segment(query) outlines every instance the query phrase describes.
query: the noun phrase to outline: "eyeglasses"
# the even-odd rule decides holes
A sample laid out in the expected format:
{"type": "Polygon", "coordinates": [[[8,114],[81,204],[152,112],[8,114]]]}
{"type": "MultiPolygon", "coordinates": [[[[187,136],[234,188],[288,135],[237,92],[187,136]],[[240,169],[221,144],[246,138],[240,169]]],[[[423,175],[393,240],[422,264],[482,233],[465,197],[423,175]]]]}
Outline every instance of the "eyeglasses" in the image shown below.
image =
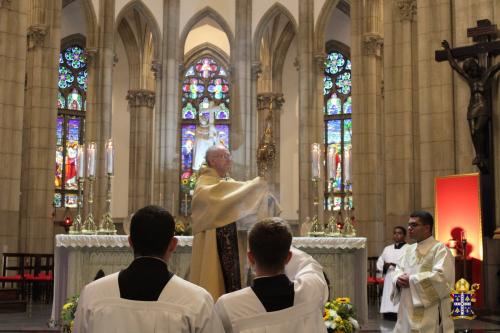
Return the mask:
{"type": "Polygon", "coordinates": [[[232,160],[232,158],[230,154],[225,154],[221,155],[217,155],[214,157],[227,160],[232,160]]]}
{"type": "Polygon", "coordinates": [[[409,223],[408,226],[408,228],[410,228],[414,229],[419,226],[421,226],[424,224],[414,222],[413,223],[409,223]]]}

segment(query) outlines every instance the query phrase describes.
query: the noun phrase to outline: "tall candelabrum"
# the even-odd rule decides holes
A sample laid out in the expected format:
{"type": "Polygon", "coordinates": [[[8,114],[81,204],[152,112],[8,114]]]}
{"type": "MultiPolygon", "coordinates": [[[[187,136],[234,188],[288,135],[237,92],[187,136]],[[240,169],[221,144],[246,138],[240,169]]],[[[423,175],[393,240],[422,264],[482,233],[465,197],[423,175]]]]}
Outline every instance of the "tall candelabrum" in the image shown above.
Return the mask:
{"type": "Polygon", "coordinates": [[[106,212],[102,216],[98,233],[101,234],[116,234],[117,231],[113,222],[111,214],[111,199],[112,195],[111,186],[111,180],[113,175],[111,173],[107,173],[107,180],[106,203],[106,212]]]}
{"type": "Polygon", "coordinates": [[[82,191],[84,183],[84,178],[78,176],[77,179],[78,184],[77,205],[77,214],[74,219],[73,224],[70,228],[69,233],[72,234],[79,234],[81,233],[83,228],[83,224],[81,212],[83,205],[83,196],[82,191]]]}
{"type": "Polygon", "coordinates": [[[96,178],[92,175],[88,177],[88,197],[87,201],[88,205],[88,211],[87,216],[83,225],[82,232],[84,234],[95,234],[97,230],[97,228],[94,219],[93,212],[94,204],[93,206],[94,200],[93,201],[94,193],[93,184],[96,178]]]}

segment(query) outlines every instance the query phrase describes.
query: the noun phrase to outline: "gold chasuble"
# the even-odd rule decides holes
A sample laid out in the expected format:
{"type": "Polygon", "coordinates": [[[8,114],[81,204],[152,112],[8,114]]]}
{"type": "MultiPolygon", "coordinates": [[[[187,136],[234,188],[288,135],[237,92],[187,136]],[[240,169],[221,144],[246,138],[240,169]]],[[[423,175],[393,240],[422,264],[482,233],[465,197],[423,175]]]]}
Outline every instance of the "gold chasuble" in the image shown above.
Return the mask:
{"type": "Polygon", "coordinates": [[[192,228],[194,237],[193,242],[190,281],[206,289],[213,297],[215,302],[225,292],[223,275],[217,248],[216,229],[227,225],[250,215],[257,215],[264,218],[268,210],[268,199],[273,197],[268,190],[267,183],[263,178],[257,177],[250,181],[242,182],[227,178],[221,178],[213,168],[203,166],[200,171],[200,175],[197,181],[192,200],[192,228]]]}

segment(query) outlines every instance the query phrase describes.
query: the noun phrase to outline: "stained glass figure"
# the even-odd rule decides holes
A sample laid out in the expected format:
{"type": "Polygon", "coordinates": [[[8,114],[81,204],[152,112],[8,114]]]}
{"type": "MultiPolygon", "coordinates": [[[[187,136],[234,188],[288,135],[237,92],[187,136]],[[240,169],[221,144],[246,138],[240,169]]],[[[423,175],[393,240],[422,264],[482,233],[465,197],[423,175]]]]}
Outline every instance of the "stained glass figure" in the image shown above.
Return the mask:
{"type": "Polygon", "coordinates": [[[230,129],[230,84],[226,68],[211,57],[205,56],[186,66],[181,88],[182,92],[181,99],[181,173],[180,178],[181,182],[180,191],[181,205],[186,199],[188,204],[186,208],[189,212],[189,204],[199,170],[205,158],[205,153],[209,146],[221,143],[229,147],[230,129]]]}
{"type": "Polygon", "coordinates": [[[73,45],[62,50],[59,55],[59,78],[58,85],[59,89],[57,102],[58,114],[56,125],[56,145],[55,184],[56,192],[54,196],[54,206],[58,208],[63,207],[72,208],[76,207],[76,195],[78,186],[76,176],[76,157],[79,144],[83,144],[83,135],[84,113],[86,106],[86,92],[88,88],[87,82],[88,78],[86,59],[84,49],[77,45],[73,45]]]}
{"type": "Polygon", "coordinates": [[[351,157],[352,147],[351,143],[352,129],[352,122],[351,118],[352,110],[351,87],[351,61],[344,53],[334,50],[328,53],[325,63],[324,77],[323,82],[324,104],[325,138],[326,149],[325,180],[328,185],[325,192],[325,208],[329,210],[336,210],[343,209],[342,203],[345,199],[347,203],[352,203],[352,195],[351,197],[352,186],[350,182],[351,178],[351,157]]]}

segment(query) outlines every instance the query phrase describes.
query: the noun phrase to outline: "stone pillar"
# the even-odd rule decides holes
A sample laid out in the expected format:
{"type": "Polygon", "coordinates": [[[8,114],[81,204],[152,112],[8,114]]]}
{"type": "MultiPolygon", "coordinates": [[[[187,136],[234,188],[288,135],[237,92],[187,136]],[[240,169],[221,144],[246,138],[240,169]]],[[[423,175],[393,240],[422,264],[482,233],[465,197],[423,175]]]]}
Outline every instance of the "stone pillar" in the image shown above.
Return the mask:
{"type": "MultiPolygon", "coordinates": [[[[322,111],[313,109],[314,92],[313,83],[313,45],[314,23],[314,11],[313,9],[314,1],[310,0],[304,0],[299,2],[298,52],[299,74],[299,125],[299,189],[300,193],[299,202],[299,223],[304,222],[307,216],[311,217],[317,214],[317,211],[313,211],[313,188],[311,180],[311,143],[316,142],[321,142],[321,132],[315,131],[316,127],[313,123],[314,118],[313,113],[322,111]]],[[[317,194],[320,196],[319,189],[317,194]]]]}
{"type": "Polygon", "coordinates": [[[236,0],[235,12],[235,29],[234,48],[231,55],[231,62],[234,69],[233,98],[233,106],[231,134],[231,144],[233,160],[233,167],[232,174],[235,179],[246,179],[256,175],[256,150],[258,139],[256,127],[257,121],[257,113],[252,107],[252,89],[252,0],[236,0]]]}
{"type": "MultiPolygon", "coordinates": [[[[180,48],[179,41],[179,26],[180,4],[180,0],[164,0],[162,57],[161,82],[161,104],[155,121],[159,123],[159,133],[156,144],[159,150],[157,165],[154,167],[157,171],[154,182],[157,183],[164,206],[166,202],[167,197],[170,203],[175,197],[178,201],[180,170],[179,137],[179,80],[180,64],[183,58],[183,49],[180,48]]],[[[172,213],[176,215],[177,211],[172,213]]],[[[170,207],[170,204],[165,206],[170,207]]]]}
{"type": "Polygon", "coordinates": [[[455,173],[455,159],[453,107],[453,85],[452,72],[449,67],[435,61],[434,54],[436,47],[441,45],[443,39],[450,40],[452,23],[450,8],[450,1],[437,2],[430,0],[415,1],[417,5],[418,65],[418,98],[419,102],[418,109],[420,150],[421,208],[434,213],[434,180],[436,176],[443,176],[455,173]]]}
{"type": "Polygon", "coordinates": [[[151,183],[152,139],[151,132],[153,128],[152,124],[155,99],[155,92],[148,90],[138,89],[140,90],[129,90],[126,99],[128,100],[130,113],[130,147],[129,180],[129,198],[128,205],[130,214],[143,207],[148,204],[151,204],[151,183]]]}
{"type": "Polygon", "coordinates": [[[392,231],[395,226],[406,224],[409,213],[418,207],[416,191],[418,186],[416,176],[420,160],[416,144],[418,137],[417,100],[414,95],[417,72],[415,67],[416,53],[415,19],[416,9],[416,1],[384,2],[384,108],[384,114],[385,178],[385,196],[386,204],[385,221],[385,242],[392,240],[392,231]]]}
{"type": "Polygon", "coordinates": [[[52,207],[54,192],[54,164],[55,132],[57,100],[58,57],[60,50],[60,29],[61,1],[30,0],[28,12],[28,47],[26,63],[26,81],[23,122],[22,149],[20,220],[19,251],[28,252],[51,252],[53,248],[53,234],[52,207]]]}
{"type": "Polygon", "coordinates": [[[85,143],[96,142],[97,148],[96,179],[94,183],[94,217],[97,223],[100,221],[102,213],[104,213],[106,189],[105,160],[105,145],[107,140],[112,138],[111,127],[112,103],[112,79],[113,65],[115,60],[114,51],[114,26],[115,0],[100,0],[98,42],[97,48],[89,47],[86,52],[92,56],[89,68],[89,87],[87,97],[87,111],[85,125],[85,143]]]}
{"type": "MultiPolygon", "coordinates": [[[[323,149],[327,149],[325,145],[325,134],[324,107],[324,96],[323,92],[325,63],[326,59],[326,54],[322,53],[316,53],[314,56],[314,82],[315,92],[313,100],[314,110],[312,122],[313,124],[314,132],[317,133],[314,140],[322,145],[323,149]]],[[[326,167],[322,168],[318,185],[318,195],[319,201],[318,220],[322,223],[328,223],[329,214],[325,210],[324,202],[325,198],[325,188],[327,185],[325,182],[325,177],[326,167]]]]}
{"type": "Polygon", "coordinates": [[[152,182],[152,187],[151,202],[161,206],[166,207],[166,199],[168,199],[163,191],[160,180],[161,170],[161,159],[162,153],[160,148],[161,146],[161,141],[163,136],[161,131],[162,127],[161,118],[162,120],[162,98],[161,94],[162,90],[162,63],[158,60],[153,60],[151,67],[151,71],[153,72],[155,80],[155,103],[153,123],[154,130],[153,147],[154,147],[153,154],[153,167],[152,171],[153,173],[151,178],[152,182]]]}
{"type": "Polygon", "coordinates": [[[383,233],[385,204],[384,197],[384,156],[382,135],[383,119],[381,96],[382,85],[381,70],[381,57],[383,39],[381,33],[381,2],[377,0],[355,2],[351,8],[352,45],[351,49],[352,69],[352,90],[353,112],[352,116],[353,128],[352,134],[353,150],[353,197],[358,225],[358,233],[363,236],[368,236],[368,255],[378,254],[383,245],[383,233]]]}
{"type": "Polygon", "coordinates": [[[0,249],[4,252],[18,252],[19,228],[19,212],[20,198],[22,139],[25,83],[26,55],[27,7],[27,1],[0,1],[0,117],[1,121],[0,130],[0,137],[2,141],[0,145],[0,158],[2,165],[0,175],[0,222],[0,249]]]}

